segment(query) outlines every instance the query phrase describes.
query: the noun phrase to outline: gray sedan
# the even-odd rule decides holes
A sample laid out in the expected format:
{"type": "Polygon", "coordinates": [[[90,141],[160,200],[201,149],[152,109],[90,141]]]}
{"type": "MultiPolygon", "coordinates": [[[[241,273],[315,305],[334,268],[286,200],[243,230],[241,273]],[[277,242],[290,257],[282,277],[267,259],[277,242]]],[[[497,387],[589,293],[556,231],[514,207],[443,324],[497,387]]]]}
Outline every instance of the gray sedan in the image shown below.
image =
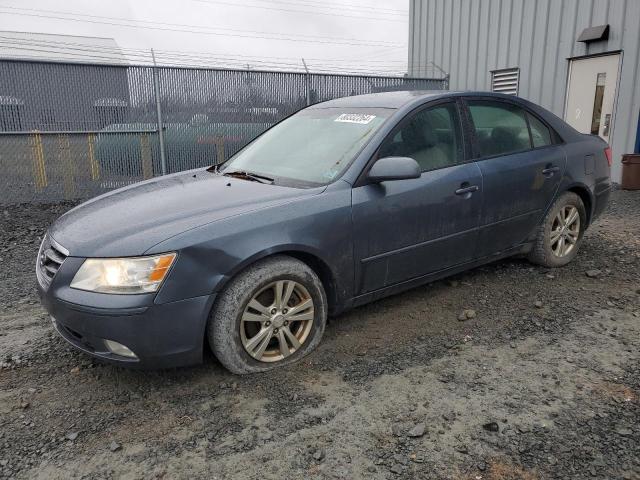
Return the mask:
{"type": "Polygon", "coordinates": [[[40,296],[58,332],[73,346],[96,357],[123,365],[169,367],[200,363],[207,343],[221,363],[234,373],[260,372],[297,361],[317,347],[324,332],[327,316],[473,267],[513,255],[526,255],[533,263],[560,268],[576,256],[586,229],[605,208],[610,189],[611,150],[599,137],[581,134],[547,111],[525,100],[497,94],[458,92],[391,92],[338,99],[308,107],[273,126],[219,168],[202,168],[145,181],[90,200],[58,218],[42,241],[36,271],[40,296]]]}

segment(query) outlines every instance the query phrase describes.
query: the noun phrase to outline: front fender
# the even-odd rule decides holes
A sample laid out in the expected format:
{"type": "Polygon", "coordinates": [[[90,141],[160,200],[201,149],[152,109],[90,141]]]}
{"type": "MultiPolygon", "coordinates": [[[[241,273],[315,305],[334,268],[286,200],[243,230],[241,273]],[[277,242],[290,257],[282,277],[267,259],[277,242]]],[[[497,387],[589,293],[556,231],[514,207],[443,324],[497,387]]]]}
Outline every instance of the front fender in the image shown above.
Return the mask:
{"type": "Polygon", "coordinates": [[[260,259],[279,253],[297,253],[315,258],[325,266],[330,273],[339,299],[351,298],[353,294],[353,251],[351,213],[351,187],[346,184],[343,188],[330,189],[311,198],[302,198],[283,206],[277,206],[230,218],[194,229],[160,243],[147,253],[178,251],[176,262],[156,298],[155,303],[163,303],[218,292],[238,273],[260,259]]]}

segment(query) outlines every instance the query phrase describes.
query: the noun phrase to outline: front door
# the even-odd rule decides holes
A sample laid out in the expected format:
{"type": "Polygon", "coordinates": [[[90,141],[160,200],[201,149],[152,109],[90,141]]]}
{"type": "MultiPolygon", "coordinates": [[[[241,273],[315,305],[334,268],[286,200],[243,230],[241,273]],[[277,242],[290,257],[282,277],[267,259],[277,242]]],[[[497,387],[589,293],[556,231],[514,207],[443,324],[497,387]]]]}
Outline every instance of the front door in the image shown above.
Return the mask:
{"type": "Polygon", "coordinates": [[[607,55],[571,60],[565,114],[565,120],[579,132],[598,135],[609,143],[612,132],[613,118],[620,58],[620,54],[607,55]]]}
{"type": "Polygon", "coordinates": [[[479,168],[474,162],[465,163],[462,130],[456,102],[448,101],[412,114],[393,131],[381,146],[377,157],[399,156],[410,157],[419,163],[423,172],[420,178],[362,185],[352,190],[352,208],[354,231],[354,256],[356,260],[356,289],[360,295],[447,268],[471,260],[474,252],[482,198],[482,180],[479,168]]]}

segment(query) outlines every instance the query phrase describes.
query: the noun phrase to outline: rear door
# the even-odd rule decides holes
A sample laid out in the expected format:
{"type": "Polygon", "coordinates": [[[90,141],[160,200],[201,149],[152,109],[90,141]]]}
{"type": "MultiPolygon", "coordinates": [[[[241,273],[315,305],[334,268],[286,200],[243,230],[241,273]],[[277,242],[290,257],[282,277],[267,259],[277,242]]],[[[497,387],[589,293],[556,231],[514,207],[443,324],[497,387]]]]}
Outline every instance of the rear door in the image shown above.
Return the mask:
{"type": "Polygon", "coordinates": [[[476,257],[484,257],[498,253],[525,242],[533,230],[537,226],[556,193],[566,165],[565,151],[559,144],[557,135],[543,120],[533,113],[512,102],[495,99],[468,98],[465,102],[472,129],[478,165],[482,174],[484,193],[476,257]]]}

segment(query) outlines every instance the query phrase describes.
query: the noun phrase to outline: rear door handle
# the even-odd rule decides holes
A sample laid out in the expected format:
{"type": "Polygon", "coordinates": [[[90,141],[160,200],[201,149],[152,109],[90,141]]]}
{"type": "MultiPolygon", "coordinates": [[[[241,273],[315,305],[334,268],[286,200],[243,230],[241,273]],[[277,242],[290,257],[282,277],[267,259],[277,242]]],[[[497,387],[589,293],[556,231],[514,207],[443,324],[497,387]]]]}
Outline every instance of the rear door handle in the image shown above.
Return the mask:
{"type": "Polygon", "coordinates": [[[542,172],[545,176],[554,176],[552,175],[560,171],[560,167],[556,166],[552,166],[550,165],[543,169],[542,172]]]}
{"type": "Polygon", "coordinates": [[[460,188],[455,191],[455,194],[461,196],[465,195],[470,194],[479,190],[479,187],[476,185],[463,186],[464,184],[460,188]]]}

